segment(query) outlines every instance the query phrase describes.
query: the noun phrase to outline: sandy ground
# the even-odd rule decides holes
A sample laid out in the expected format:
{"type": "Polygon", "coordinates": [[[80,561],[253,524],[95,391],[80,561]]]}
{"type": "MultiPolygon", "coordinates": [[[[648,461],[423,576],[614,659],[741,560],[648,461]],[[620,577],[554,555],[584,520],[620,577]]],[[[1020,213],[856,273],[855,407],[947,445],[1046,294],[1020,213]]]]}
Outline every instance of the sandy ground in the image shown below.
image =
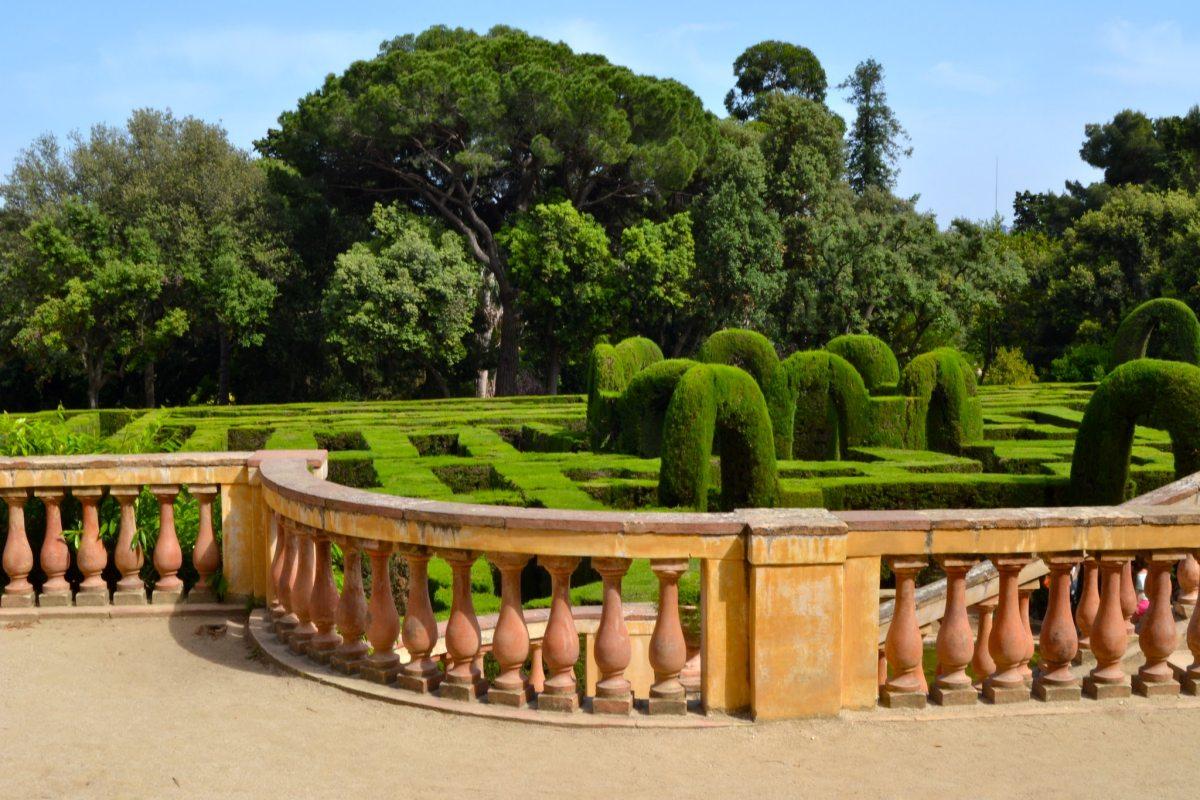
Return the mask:
{"type": "Polygon", "coordinates": [[[104,621],[57,621],[0,630],[0,794],[7,797],[192,798],[457,797],[520,798],[821,797],[1090,797],[1195,795],[1195,758],[1200,749],[1200,704],[1184,710],[1131,705],[1082,713],[943,720],[850,719],[782,723],[697,731],[573,730],[473,719],[370,701],[281,672],[250,655],[237,626],[217,638],[198,630],[205,620],[183,618],[104,621]]]}

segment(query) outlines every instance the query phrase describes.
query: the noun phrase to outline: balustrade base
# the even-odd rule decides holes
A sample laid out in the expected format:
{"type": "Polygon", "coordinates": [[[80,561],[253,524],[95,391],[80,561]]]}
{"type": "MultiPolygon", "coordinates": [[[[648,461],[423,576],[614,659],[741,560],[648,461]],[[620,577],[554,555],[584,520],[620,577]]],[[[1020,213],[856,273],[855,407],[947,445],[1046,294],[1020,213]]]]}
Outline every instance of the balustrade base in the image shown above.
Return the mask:
{"type": "Polygon", "coordinates": [[[270,627],[277,638],[286,643],[287,638],[291,631],[299,624],[293,620],[278,620],[270,627]]]}
{"type": "Polygon", "coordinates": [[[192,603],[211,603],[218,602],[216,593],[210,589],[194,588],[187,593],[185,602],[192,603]]]}
{"type": "MultiPolygon", "coordinates": [[[[113,605],[129,606],[138,605],[146,605],[148,602],[145,590],[118,590],[113,593],[112,601],[113,605]]],[[[211,602],[216,602],[215,599],[211,602]]]]}
{"type": "Polygon", "coordinates": [[[1108,700],[1129,698],[1133,692],[1130,683],[1105,683],[1094,680],[1090,675],[1083,679],[1083,694],[1093,700],[1108,700]]]}
{"type": "Polygon", "coordinates": [[[594,697],[592,701],[592,712],[598,714],[620,716],[627,716],[632,714],[634,706],[632,693],[618,697],[594,697]]]}
{"type": "Polygon", "coordinates": [[[1082,690],[1079,684],[1069,685],[1044,683],[1036,680],[1033,687],[1033,698],[1043,702],[1061,702],[1080,701],[1082,694],[1082,690]]]}
{"type": "Polygon", "coordinates": [[[925,693],[913,691],[893,691],[885,687],[880,690],[879,703],[886,708],[906,708],[921,709],[927,706],[927,697],[925,693]]]}
{"type": "Polygon", "coordinates": [[[101,591],[80,591],[76,592],[74,602],[75,606],[80,607],[93,607],[110,605],[109,596],[106,590],[101,591]]]}
{"type": "Polygon", "coordinates": [[[393,684],[401,669],[399,663],[389,666],[382,666],[370,663],[367,659],[359,668],[358,673],[359,676],[369,681],[380,684],[386,685],[393,684]]]}
{"type": "Polygon", "coordinates": [[[398,687],[409,691],[424,694],[432,694],[442,682],[444,676],[440,672],[436,675],[414,675],[401,672],[394,681],[398,687]]]}
{"type": "Polygon", "coordinates": [[[35,596],[33,592],[27,593],[6,593],[0,596],[0,607],[13,608],[29,608],[35,606],[35,596]]]}
{"type": "Polygon", "coordinates": [[[1194,696],[1200,695],[1200,677],[1187,676],[1185,672],[1185,676],[1180,681],[1181,693],[1194,696]]]}
{"type": "Polygon", "coordinates": [[[37,605],[40,607],[68,607],[72,605],[72,595],[68,590],[61,592],[44,592],[37,597],[37,605]]]}
{"type": "Polygon", "coordinates": [[[1003,705],[1029,701],[1030,697],[1030,691],[1026,686],[1013,687],[1001,686],[985,682],[983,696],[986,701],[994,705],[1003,705]]]}
{"type": "Polygon", "coordinates": [[[1176,696],[1180,694],[1181,690],[1180,683],[1173,679],[1164,681],[1149,681],[1135,675],[1132,679],[1132,692],[1146,698],[1176,696]]]}
{"type": "Polygon", "coordinates": [[[478,700],[488,693],[487,683],[482,678],[470,683],[460,683],[452,682],[448,679],[442,681],[438,690],[438,696],[447,699],[463,702],[472,702],[478,700]]]}
{"type": "Polygon", "coordinates": [[[544,692],[537,696],[536,710],[565,713],[572,713],[578,711],[580,707],[580,701],[577,693],[559,694],[548,694],[544,692]]]}
{"type": "Polygon", "coordinates": [[[331,655],[328,665],[331,669],[345,675],[353,675],[358,674],[362,666],[366,661],[366,657],[361,655],[352,657],[345,657],[335,653],[331,655]]]}
{"type": "Polygon", "coordinates": [[[979,696],[977,691],[972,687],[956,688],[945,688],[933,686],[929,694],[929,698],[935,705],[946,706],[973,705],[978,702],[979,696]]]}
{"type": "Polygon", "coordinates": [[[314,635],[310,632],[298,632],[294,630],[287,636],[287,643],[290,650],[299,655],[307,655],[309,643],[314,635]]]}
{"type": "Polygon", "coordinates": [[[492,687],[487,691],[487,702],[491,704],[502,705],[513,708],[521,708],[527,706],[533,698],[533,690],[527,686],[524,690],[518,689],[503,689],[492,687]]]}
{"type": "Polygon", "coordinates": [[[317,663],[328,666],[331,662],[334,654],[335,648],[331,647],[319,649],[309,645],[307,652],[308,657],[317,663]]]}
{"type": "Polygon", "coordinates": [[[151,602],[156,605],[175,604],[183,602],[184,599],[182,587],[170,589],[163,589],[155,588],[151,594],[151,602]]]}
{"type": "Polygon", "coordinates": [[[687,712],[687,704],[685,695],[678,697],[649,697],[647,709],[650,715],[685,715],[687,712]]]}

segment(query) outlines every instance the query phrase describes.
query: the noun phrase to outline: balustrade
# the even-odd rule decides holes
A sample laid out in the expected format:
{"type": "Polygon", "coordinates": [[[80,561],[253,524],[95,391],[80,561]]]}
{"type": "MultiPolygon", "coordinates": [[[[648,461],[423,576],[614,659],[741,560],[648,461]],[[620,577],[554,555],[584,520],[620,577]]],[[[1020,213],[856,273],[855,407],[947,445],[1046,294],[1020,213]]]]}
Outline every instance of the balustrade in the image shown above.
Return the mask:
{"type": "Polygon", "coordinates": [[[320,663],[328,663],[334,651],[342,642],[342,637],[334,629],[337,615],[339,598],[332,570],[332,542],[330,536],[323,531],[319,531],[314,538],[316,565],[313,589],[310,599],[310,616],[316,630],[309,643],[308,655],[320,663]]]}
{"type": "Polygon", "coordinates": [[[371,541],[365,546],[370,559],[372,573],[370,602],[368,608],[368,622],[366,634],[372,650],[359,669],[359,673],[369,680],[384,684],[392,683],[400,671],[399,656],[395,649],[400,630],[400,620],[392,594],[389,568],[393,545],[387,542],[371,541]]]}
{"type": "Polygon", "coordinates": [[[532,696],[527,678],[521,672],[530,652],[530,638],[522,608],[521,585],[521,573],[531,557],[524,554],[502,553],[491,553],[488,557],[501,573],[501,606],[494,631],[492,653],[499,666],[499,673],[493,681],[488,693],[488,702],[515,707],[524,706],[532,696]]]}
{"type": "Polygon", "coordinates": [[[984,681],[983,694],[986,700],[996,704],[1018,702],[1030,698],[1022,668],[1025,663],[1028,643],[1025,624],[1021,611],[1020,591],[1018,586],[1020,571],[1033,560],[1028,555],[995,555],[991,559],[999,574],[999,588],[998,603],[988,644],[990,656],[995,664],[995,671],[984,681]]]}
{"type": "Polygon", "coordinates": [[[70,564],[70,549],[63,537],[61,506],[65,493],[61,488],[37,489],[34,494],[43,502],[45,513],[45,533],[40,553],[40,563],[46,577],[37,600],[39,606],[46,607],[70,606],[72,601],[71,588],[65,576],[70,564]]]}
{"type": "Polygon", "coordinates": [[[1178,639],[1171,602],[1172,588],[1171,569],[1181,558],[1183,554],[1161,551],[1147,554],[1148,573],[1146,591],[1150,604],[1141,621],[1139,642],[1145,661],[1138,671],[1132,682],[1133,691],[1145,697],[1174,695],[1180,693],[1180,686],[1168,661],[1169,656],[1175,651],[1178,639]]]}
{"type": "Polygon", "coordinates": [[[297,541],[298,560],[295,580],[291,588],[291,597],[292,607],[297,617],[297,624],[288,635],[288,643],[293,652],[304,653],[317,630],[312,620],[312,598],[316,577],[315,543],[312,530],[303,525],[297,525],[293,531],[297,541]]]}
{"type": "Polygon", "coordinates": [[[187,490],[196,499],[198,506],[198,530],[193,552],[193,565],[198,575],[195,585],[188,592],[188,602],[212,602],[216,600],[215,588],[211,584],[212,579],[220,565],[220,558],[213,527],[212,516],[213,501],[218,492],[218,487],[210,485],[190,485],[187,490]]]}
{"type": "MultiPolygon", "coordinates": [[[[627,715],[633,711],[633,698],[631,684],[624,674],[631,660],[631,642],[622,606],[621,582],[631,563],[629,559],[617,558],[599,558],[592,561],[593,566],[603,579],[603,604],[595,644],[595,659],[600,673],[592,710],[597,713],[627,715]]],[[[535,666],[540,666],[540,659],[535,652],[535,666]]]]}
{"type": "Polygon", "coordinates": [[[0,561],[9,580],[0,599],[0,605],[11,607],[29,607],[34,605],[34,590],[28,579],[34,565],[32,548],[29,543],[25,529],[24,509],[28,498],[28,490],[9,490],[2,493],[8,509],[8,522],[6,543],[0,561]]]}
{"type": "Polygon", "coordinates": [[[971,663],[972,670],[975,676],[973,687],[978,690],[982,690],[984,681],[995,671],[996,665],[990,654],[989,647],[989,642],[993,625],[993,617],[998,601],[993,597],[976,604],[978,619],[978,626],[971,663]]]}
{"type": "Polygon", "coordinates": [[[1040,634],[1040,658],[1039,673],[1034,682],[1034,696],[1043,701],[1079,700],[1081,692],[1079,679],[1072,674],[1071,667],[1078,651],[1079,641],[1071,611],[1071,572],[1082,560],[1081,555],[1063,554],[1045,557],[1050,574],[1048,603],[1040,634]]]}
{"type": "Polygon", "coordinates": [[[1200,694],[1200,602],[1192,606],[1191,615],[1186,630],[1186,642],[1192,657],[1191,664],[1185,669],[1178,671],[1182,692],[1192,695],[1200,694]]]}
{"type": "Polygon", "coordinates": [[[477,664],[482,640],[480,627],[475,613],[471,589],[471,568],[477,555],[468,551],[444,551],[439,554],[450,564],[452,571],[452,603],[445,635],[445,645],[451,660],[439,690],[442,697],[464,701],[478,699],[486,690],[486,682],[477,664]]]}
{"type": "Polygon", "coordinates": [[[578,633],[574,621],[569,595],[570,576],[579,564],[580,558],[559,556],[539,556],[538,561],[550,573],[552,583],[550,616],[544,633],[542,657],[549,674],[537,702],[538,710],[566,712],[576,711],[579,707],[579,699],[574,669],[580,651],[578,633]]]}
{"type": "Polygon", "coordinates": [[[293,606],[292,597],[292,588],[295,583],[299,564],[299,543],[292,521],[280,521],[279,532],[284,540],[283,564],[277,589],[282,615],[275,620],[274,629],[279,640],[286,642],[289,634],[299,622],[293,606]]]}
{"type": "Polygon", "coordinates": [[[1094,557],[1088,557],[1082,565],[1083,572],[1081,586],[1080,597],[1076,610],[1075,621],[1079,631],[1080,641],[1079,645],[1081,650],[1090,650],[1090,633],[1100,605],[1099,586],[1099,570],[1098,563],[1094,557]]]}
{"type": "Polygon", "coordinates": [[[174,506],[179,490],[179,486],[152,486],[151,491],[159,503],[159,531],[153,554],[153,564],[158,574],[153,591],[153,601],[157,603],[182,600],[183,584],[177,574],[182,564],[182,552],[178,539],[175,525],[174,506]]]}
{"type": "Polygon", "coordinates": [[[1128,697],[1131,692],[1130,678],[1125,674],[1122,664],[1128,643],[1128,636],[1122,601],[1123,573],[1130,563],[1131,555],[1117,552],[1099,554],[1098,558],[1101,577],[1099,608],[1090,633],[1091,650],[1098,664],[1083,681],[1083,692],[1093,699],[1110,699],[1128,697]]]}
{"type": "Polygon", "coordinates": [[[885,652],[891,675],[881,691],[881,700],[886,707],[924,707],[926,702],[923,671],[923,642],[916,616],[915,595],[915,576],[927,565],[925,559],[903,558],[891,558],[888,563],[894,573],[896,590],[893,615],[885,644],[885,652]]]}
{"type": "Polygon", "coordinates": [[[140,493],[140,487],[112,487],[108,493],[117,501],[119,509],[118,539],[114,551],[114,562],[121,576],[117,582],[113,597],[114,605],[145,605],[147,598],[144,582],[141,576],[141,570],[144,564],[144,554],[140,543],[137,538],[136,509],[136,501],[140,493]]]}
{"type": "Polygon", "coordinates": [[[977,563],[977,559],[952,556],[940,557],[939,562],[946,574],[947,585],[945,611],[938,632],[936,643],[938,661],[936,682],[930,693],[930,698],[939,705],[953,705],[974,704],[977,699],[977,693],[965,670],[974,653],[974,643],[966,606],[966,574],[977,563]]]}
{"type": "Polygon", "coordinates": [[[361,563],[362,547],[361,541],[353,537],[338,537],[343,554],[343,588],[337,605],[336,622],[341,641],[329,658],[330,667],[347,675],[355,673],[369,653],[369,646],[363,638],[367,628],[368,610],[362,577],[362,567],[361,563]]]}
{"type": "Polygon", "coordinates": [[[674,560],[651,560],[651,568],[659,580],[659,608],[649,650],[649,660],[654,672],[654,683],[651,687],[648,707],[651,714],[682,714],[686,712],[686,691],[680,679],[680,674],[687,661],[687,648],[680,617],[678,599],[678,581],[689,565],[686,559],[674,560]]]}

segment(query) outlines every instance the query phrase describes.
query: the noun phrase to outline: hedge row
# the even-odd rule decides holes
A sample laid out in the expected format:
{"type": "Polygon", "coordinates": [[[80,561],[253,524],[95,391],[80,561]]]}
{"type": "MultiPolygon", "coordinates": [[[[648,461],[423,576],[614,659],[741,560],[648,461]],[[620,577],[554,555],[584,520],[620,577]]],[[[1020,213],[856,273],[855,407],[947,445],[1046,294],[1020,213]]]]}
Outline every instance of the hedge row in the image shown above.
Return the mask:
{"type": "Polygon", "coordinates": [[[869,392],[874,393],[897,384],[900,377],[900,368],[895,355],[889,346],[879,338],[865,334],[847,334],[835,338],[826,345],[825,349],[841,357],[854,366],[869,392]]]}
{"type": "Polygon", "coordinates": [[[617,416],[616,407],[620,396],[635,374],[650,365],[663,360],[663,355],[657,344],[643,337],[632,337],[622,341],[615,346],[605,343],[595,345],[590,356],[587,376],[587,427],[592,450],[599,450],[611,442],[616,432],[617,416]]]}
{"type": "Polygon", "coordinates": [[[763,393],[772,425],[775,456],[781,459],[791,458],[794,408],[794,398],[789,391],[775,348],[765,336],[756,332],[742,329],[726,329],[712,334],[701,346],[697,358],[701,362],[739,367],[755,380],[763,393]]]}
{"type": "Polygon", "coordinates": [[[913,359],[903,370],[899,385],[900,394],[928,400],[925,437],[927,449],[951,453],[961,453],[968,443],[982,438],[982,412],[977,397],[977,385],[973,370],[962,354],[951,348],[938,348],[913,359]]]}
{"type": "Polygon", "coordinates": [[[1110,370],[1126,362],[1152,355],[1156,358],[1200,365],[1200,322],[1189,306],[1175,299],[1159,298],[1144,302],[1126,316],[1119,327],[1114,341],[1110,370]]]}
{"type": "Polygon", "coordinates": [[[850,362],[834,353],[822,351],[796,352],[783,362],[782,367],[794,409],[793,418],[794,422],[792,456],[799,459],[814,460],[838,460],[844,456],[849,446],[862,443],[869,425],[871,409],[867,389],[860,374],[850,362]]]}

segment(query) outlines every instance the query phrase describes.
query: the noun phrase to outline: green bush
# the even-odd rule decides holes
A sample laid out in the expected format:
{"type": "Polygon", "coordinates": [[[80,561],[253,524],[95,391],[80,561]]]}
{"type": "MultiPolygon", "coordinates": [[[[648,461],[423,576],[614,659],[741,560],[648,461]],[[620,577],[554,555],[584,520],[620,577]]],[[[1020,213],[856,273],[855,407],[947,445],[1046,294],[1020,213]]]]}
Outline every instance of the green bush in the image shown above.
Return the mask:
{"type": "Polygon", "coordinates": [[[658,493],[660,502],[667,506],[686,506],[702,511],[707,510],[709,489],[712,473],[711,459],[715,439],[720,451],[721,508],[725,510],[741,507],[774,507],[779,493],[770,419],[763,393],[752,377],[741,369],[720,365],[702,364],[691,368],[681,377],[669,403],[664,424],[658,493]]]}
{"type": "Polygon", "coordinates": [[[1176,477],[1183,477],[1200,470],[1200,367],[1176,361],[1137,359],[1118,366],[1100,384],[1088,403],[1076,437],[1071,466],[1071,502],[1082,504],[1116,504],[1125,500],[1135,423],[1140,423],[1169,432],[1171,439],[1176,477]]]}
{"type": "Polygon", "coordinates": [[[781,365],[794,403],[794,435],[792,453],[794,458],[810,460],[837,460],[845,456],[848,447],[862,443],[870,420],[870,400],[862,377],[849,361],[834,353],[823,351],[805,351],[792,354],[781,365]]]}
{"type": "Polygon", "coordinates": [[[1050,369],[1050,380],[1065,382],[1087,382],[1100,380],[1104,375],[1111,356],[1107,348],[1097,343],[1080,343],[1069,346],[1062,355],[1051,362],[1050,369]]]}
{"type": "Polygon", "coordinates": [[[758,384],[764,395],[773,429],[773,436],[776,458],[791,459],[794,406],[775,348],[765,336],[753,331],[741,329],[725,329],[712,334],[701,347],[697,357],[700,362],[738,367],[748,373],[758,384]]]}
{"type": "Polygon", "coordinates": [[[1036,373],[1032,365],[1027,362],[1019,348],[1011,348],[1001,347],[997,351],[993,360],[984,374],[981,383],[988,385],[1028,385],[1037,381],[1036,373]]]}
{"type": "Polygon", "coordinates": [[[924,450],[926,439],[926,420],[928,408],[928,399],[895,395],[869,397],[869,421],[863,442],[869,446],[916,450],[924,450]]]}
{"type": "Polygon", "coordinates": [[[937,348],[912,360],[903,370],[899,386],[901,394],[928,400],[926,419],[926,449],[955,454],[961,453],[967,444],[982,438],[982,411],[976,396],[977,386],[973,370],[963,354],[952,348],[937,348]]]}
{"type": "Polygon", "coordinates": [[[661,361],[663,357],[660,348],[653,342],[642,337],[630,337],[615,346],[605,343],[595,344],[589,359],[587,383],[587,427],[590,445],[593,450],[600,450],[613,441],[617,433],[617,407],[620,395],[635,374],[651,364],[661,361]]]}
{"type": "Polygon", "coordinates": [[[1200,365],[1200,324],[1191,308],[1181,301],[1168,298],[1157,298],[1141,304],[1126,316],[1119,327],[1113,345],[1110,369],[1126,362],[1148,356],[1200,365]]]}
{"type": "Polygon", "coordinates": [[[660,452],[663,426],[667,407],[677,384],[682,375],[697,363],[689,359],[670,359],[653,364],[638,373],[632,378],[621,397],[618,407],[619,430],[617,451],[646,458],[657,458],[660,452]]]}
{"type": "Polygon", "coordinates": [[[898,383],[900,374],[899,364],[891,348],[879,338],[868,334],[848,334],[833,338],[824,349],[841,357],[853,365],[861,377],[868,391],[874,393],[881,387],[892,386],[898,383]]]}

